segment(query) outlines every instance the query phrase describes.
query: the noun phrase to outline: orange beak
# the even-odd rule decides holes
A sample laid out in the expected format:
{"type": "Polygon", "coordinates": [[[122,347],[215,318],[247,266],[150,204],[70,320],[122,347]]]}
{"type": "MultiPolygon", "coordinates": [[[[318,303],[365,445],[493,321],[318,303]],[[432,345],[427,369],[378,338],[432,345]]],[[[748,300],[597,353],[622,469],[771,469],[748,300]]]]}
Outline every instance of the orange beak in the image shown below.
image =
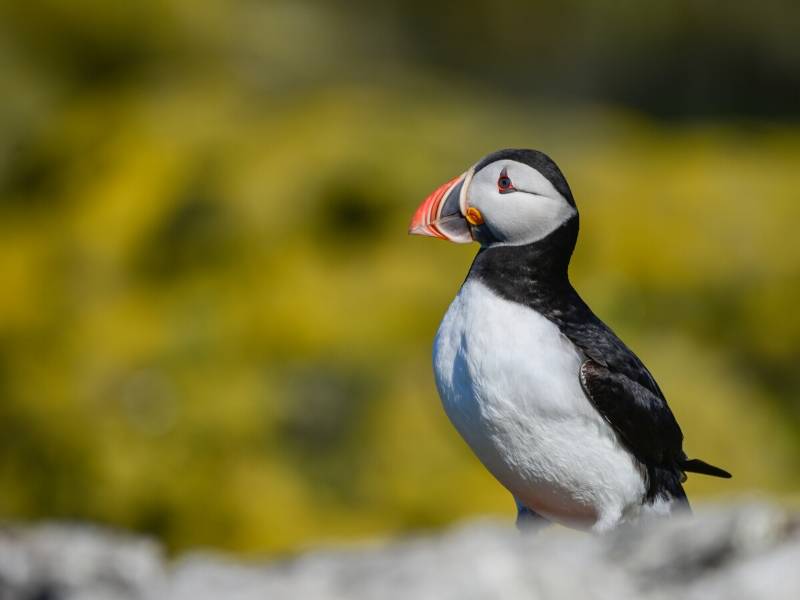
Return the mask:
{"type": "Polygon", "coordinates": [[[409,229],[409,234],[429,236],[458,243],[468,243],[473,241],[470,225],[461,209],[465,203],[465,182],[468,172],[452,179],[439,187],[428,196],[417,209],[412,219],[409,229]]]}

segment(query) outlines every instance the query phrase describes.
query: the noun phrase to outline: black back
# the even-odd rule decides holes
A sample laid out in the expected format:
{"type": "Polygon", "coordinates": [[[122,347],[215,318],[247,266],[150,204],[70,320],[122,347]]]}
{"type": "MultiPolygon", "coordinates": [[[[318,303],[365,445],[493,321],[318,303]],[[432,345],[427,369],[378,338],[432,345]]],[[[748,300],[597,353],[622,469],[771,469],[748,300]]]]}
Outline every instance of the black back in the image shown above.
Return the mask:
{"type": "Polygon", "coordinates": [[[568,266],[578,235],[578,218],[576,214],[544,239],[524,246],[492,246],[481,248],[472,265],[467,278],[478,279],[502,298],[524,305],[536,311],[555,324],[559,329],[584,355],[590,369],[581,368],[582,383],[589,399],[617,433],[630,452],[644,465],[647,471],[648,498],[652,500],[658,495],[686,500],[681,484],[684,476],[680,466],[687,460],[682,448],[682,432],[654,378],[634,353],[590,309],[571,285],[568,276],[568,266]]]}

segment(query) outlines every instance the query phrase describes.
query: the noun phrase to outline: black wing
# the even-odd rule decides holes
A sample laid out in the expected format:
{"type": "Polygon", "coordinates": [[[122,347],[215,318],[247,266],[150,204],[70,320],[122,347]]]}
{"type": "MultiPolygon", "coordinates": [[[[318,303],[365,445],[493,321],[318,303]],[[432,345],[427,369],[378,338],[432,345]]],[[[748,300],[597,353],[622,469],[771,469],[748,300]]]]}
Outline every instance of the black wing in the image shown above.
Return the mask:
{"type": "Polygon", "coordinates": [[[648,471],[648,497],[652,499],[659,495],[668,495],[678,498],[685,497],[681,484],[685,479],[685,472],[695,472],[722,477],[730,477],[730,473],[696,459],[688,460],[682,448],[683,434],[656,381],[641,361],[591,310],[570,285],[565,295],[568,300],[559,306],[559,317],[556,321],[564,335],[583,352],[586,359],[580,370],[580,382],[589,400],[615,431],[624,445],[648,471]]]}
{"type": "Polygon", "coordinates": [[[615,431],[624,445],[646,469],[648,474],[648,498],[666,494],[676,498],[685,498],[681,484],[685,479],[685,471],[696,472],[723,477],[730,477],[730,473],[696,459],[688,460],[682,448],[683,434],[661,391],[652,376],[635,354],[626,347],[612,331],[592,315],[578,326],[564,327],[564,332],[584,353],[587,359],[580,368],[580,382],[589,400],[615,431]]]}
{"type": "Polygon", "coordinates": [[[675,418],[663,397],[627,377],[589,359],[582,364],[580,371],[580,382],[587,396],[598,411],[612,426],[630,451],[643,463],[677,467],[685,456],[682,450],[683,435],[675,418]]]}
{"type": "Polygon", "coordinates": [[[685,494],[681,485],[685,478],[681,465],[686,459],[682,446],[682,432],[664,398],[626,376],[588,359],[580,367],[580,382],[587,396],[597,410],[618,434],[622,442],[647,471],[647,497],[651,500],[658,496],[685,500],[685,494]]]}

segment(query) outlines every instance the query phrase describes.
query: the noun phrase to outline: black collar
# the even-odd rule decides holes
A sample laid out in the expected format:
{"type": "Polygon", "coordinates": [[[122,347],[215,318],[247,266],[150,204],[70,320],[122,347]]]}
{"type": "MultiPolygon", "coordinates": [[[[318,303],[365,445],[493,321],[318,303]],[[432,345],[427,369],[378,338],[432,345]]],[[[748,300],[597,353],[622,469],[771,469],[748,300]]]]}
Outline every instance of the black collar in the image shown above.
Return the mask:
{"type": "Polygon", "coordinates": [[[568,266],[577,240],[579,221],[577,213],[546,237],[533,243],[520,246],[494,245],[481,248],[474,260],[467,278],[477,278],[502,297],[526,305],[534,305],[536,297],[549,296],[572,289],[568,277],[568,266]]]}

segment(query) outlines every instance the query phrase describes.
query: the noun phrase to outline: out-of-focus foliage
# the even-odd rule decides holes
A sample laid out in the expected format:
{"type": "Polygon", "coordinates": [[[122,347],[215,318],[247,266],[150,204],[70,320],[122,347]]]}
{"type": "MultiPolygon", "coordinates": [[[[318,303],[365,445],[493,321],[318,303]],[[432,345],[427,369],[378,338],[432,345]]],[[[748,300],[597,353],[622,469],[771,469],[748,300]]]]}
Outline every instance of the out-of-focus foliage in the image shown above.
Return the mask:
{"type": "Polygon", "coordinates": [[[756,15],[737,6],[701,36],[681,25],[681,9],[716,23],[711,4],[649,12],[640,27],[638,3],[623,4],[607,14],[588,2],[569,2],[563,13],[542,4],[467,2],[457,11],[412,2],[373,8],[361,3],[170,1],[113,2],[0,2],[0,515],[3,519],[69,517],[101,520],[161,535],[172,547],[212,544],[245,551],[285,550],[326,539],[434,526],[477,512],[513,513],[511,500],[474,459],[441,414],[430,371],[430,344],[439,320],[464,276],[475,249],[405,236],[409,216],[428,191],[494,148],[531,145],[550,152],[566,172],[582,212],[582,231],[572,277],[591,305],[633,346],[655,373],[685,430],[688,451],[735,471],[730,483],[693,475],[687,486],[694,496],[758,489],[784,495],[796,493],[800,460],[800,322],[795,311],[800,297],[800,127],[786,122],[657,122],[627,111],[550,102],[569,92],[606,102],[625,101],[659,114],[796,112],[798,45],[783,35],[798,10],[765,1],[756,15]],[[686,49],[695,34],[720,52],[695,56],[728,74],[765,65],[763,79],[707,84],[700,102],[692,85],[670,87],[657,76],[659,63],[694,74],[686,49]],[[636,88],[638,73],[660,84],[641,103],[618,90],[636,88]],[[565,75],[566,62],[586,70],[565,75]]]}

